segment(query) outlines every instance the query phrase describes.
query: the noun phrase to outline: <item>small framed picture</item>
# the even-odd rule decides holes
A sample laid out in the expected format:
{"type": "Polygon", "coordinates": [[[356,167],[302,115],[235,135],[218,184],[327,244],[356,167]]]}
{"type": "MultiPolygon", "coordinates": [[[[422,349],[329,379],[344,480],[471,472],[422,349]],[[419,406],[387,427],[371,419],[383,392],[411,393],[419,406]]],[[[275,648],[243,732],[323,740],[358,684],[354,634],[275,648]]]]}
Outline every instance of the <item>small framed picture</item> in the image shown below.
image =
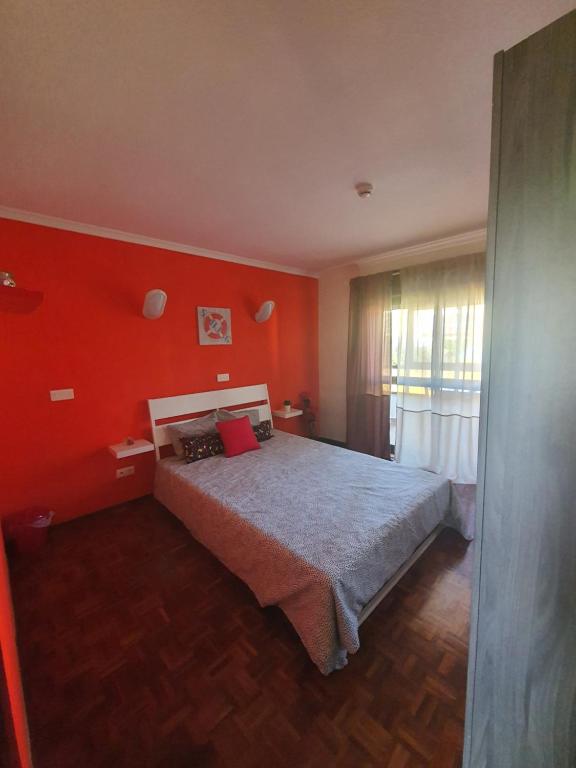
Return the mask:
{"type": "Polygon", "coordinates": [[[200,345],[230,345],[232,342],[231,325],[231,310],[227,308],[199,307],[197,309],[199,341],[200,345]]]}

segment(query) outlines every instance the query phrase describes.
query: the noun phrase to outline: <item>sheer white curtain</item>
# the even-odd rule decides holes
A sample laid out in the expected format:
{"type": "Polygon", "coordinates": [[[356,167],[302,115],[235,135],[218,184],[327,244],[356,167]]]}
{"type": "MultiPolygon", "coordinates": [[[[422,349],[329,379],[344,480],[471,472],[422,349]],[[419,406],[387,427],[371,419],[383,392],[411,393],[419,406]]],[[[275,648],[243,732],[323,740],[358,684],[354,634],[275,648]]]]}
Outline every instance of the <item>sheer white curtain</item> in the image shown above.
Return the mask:
{"type": "Polygon", "coordinates": [[[396,376],[396,460],[400,463],[424,468],[443,474],[458,483],[476,483],[481,373],[482,337],[484,313],[484,255],[474,255],[408,268],[400,272],[400,307],[393,311],[393,372],[396,376]]]}

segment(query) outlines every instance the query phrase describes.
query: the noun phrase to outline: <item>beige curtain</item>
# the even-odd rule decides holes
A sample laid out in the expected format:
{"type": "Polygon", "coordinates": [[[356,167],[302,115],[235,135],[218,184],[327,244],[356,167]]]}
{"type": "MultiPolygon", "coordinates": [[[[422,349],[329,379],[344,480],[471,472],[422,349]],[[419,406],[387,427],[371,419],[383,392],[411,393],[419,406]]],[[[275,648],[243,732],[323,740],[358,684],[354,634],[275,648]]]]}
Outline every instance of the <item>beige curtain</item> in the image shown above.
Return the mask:
{"type": "Polygon", "coordinates": [[[390,458],[390,405],[391,383],[391,273],[385,273],[352,279],[350,285],[350,304],[347,379],[347,444],[348,448],[383,458],[390,458]]]}
{"type": "Polygon", "coordinates": [[[442,474],[459,483],[476,483],[484,306],[485,263],[483,255],[473,255],[404,269],[400,273],[400,308],[394,311],[394,372],[397,382],[397,394],[393,404],[397,419],[395,457],[400,463],[424,468],[442,474]]]}

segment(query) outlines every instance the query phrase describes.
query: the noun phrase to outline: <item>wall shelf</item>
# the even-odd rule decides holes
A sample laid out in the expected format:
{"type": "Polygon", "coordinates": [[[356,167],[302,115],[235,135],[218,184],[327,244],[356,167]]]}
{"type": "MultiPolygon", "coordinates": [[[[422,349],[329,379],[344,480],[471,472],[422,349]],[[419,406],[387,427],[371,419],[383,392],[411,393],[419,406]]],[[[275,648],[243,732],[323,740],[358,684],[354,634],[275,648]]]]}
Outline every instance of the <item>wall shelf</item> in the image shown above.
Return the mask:
{"type": "Polygon", "coordinates": [[[33,291],[19,288],[0,285],[0,310],[18,313],[28,313],[33,311],[39,307],[43,299],[43,293],[40,291],[33,291]]]}
{"type": "Polygon", "coordinates": [[[285,419],[297,417],[302,415],[304,411],[297,409],[291,409],[290,411],[280,410],[273,410],[272,412],[273,416],[285,419]]]}
{"type": "Polygon", "coordinates": [[[132,444],[128,444],[125,442],[109,446],[110,453],[117,459],[121,459],[140,454],[154,451],[154,444],[148,440],[142,439],[138,439],[132,444]]]}

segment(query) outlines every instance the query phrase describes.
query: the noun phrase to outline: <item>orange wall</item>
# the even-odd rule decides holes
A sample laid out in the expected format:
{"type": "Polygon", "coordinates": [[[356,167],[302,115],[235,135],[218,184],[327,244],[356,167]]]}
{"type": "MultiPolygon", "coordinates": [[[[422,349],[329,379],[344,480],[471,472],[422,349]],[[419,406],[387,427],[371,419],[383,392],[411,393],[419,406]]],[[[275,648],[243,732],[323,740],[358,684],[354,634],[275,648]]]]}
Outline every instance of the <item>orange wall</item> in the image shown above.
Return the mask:
{"type": "MultiPolygon", "coordinates": [[[[0,515],[34,503],[54,508],[57,522],[151,492],[154,462],[152,453],[117,462],[106,449],[126,436],[150,438],[146,399],[218,388],[268,383],[272,408],[279,406],[284,398],[296,399],[301,390],[310,390],[317,405],[317,321],[318,287],[315,279],[0,219],[0,268],[13,272],[20,287],[44,291],[43,305],[29,316],[0,312],[0,344],[2,431],[0,462],[3,476],[0,515]],[[233,345],[202,347],[197,343],[196,306],[231,307],[233,345]],[[168,294],[167,310],[161,319],[152,321],[142,318],[141,307],[146,290],[162,287],[168,294]],[[270,322],[257,325],[252,315],[265,298],[278,302],[270,322]],[[51,403],[48,390],[74,387],[75,400],[51,403]],[[136,475],[116,481],[117,466],[135,464],[136,475]],[[216,384],[216,373],[229,372],[230,383],[216,384]]],[[[286,429],[298,429],[296,418],[277,425],[286,429]]]]}

